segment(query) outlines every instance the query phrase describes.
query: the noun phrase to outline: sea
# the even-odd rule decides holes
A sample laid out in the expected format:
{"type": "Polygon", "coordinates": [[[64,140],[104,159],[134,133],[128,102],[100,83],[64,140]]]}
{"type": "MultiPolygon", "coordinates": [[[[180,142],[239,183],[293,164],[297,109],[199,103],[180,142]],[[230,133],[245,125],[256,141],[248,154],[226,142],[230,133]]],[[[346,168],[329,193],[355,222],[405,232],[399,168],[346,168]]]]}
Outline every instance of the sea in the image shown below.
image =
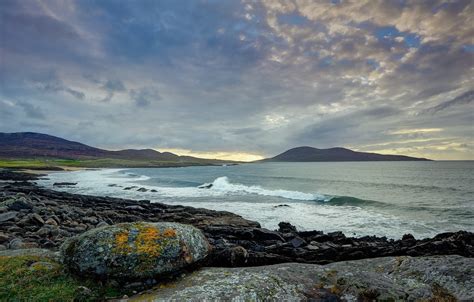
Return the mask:
{"type": "Polygon", "coordinates": [[[300,230],[320,230],[325,232],[342,231],[348,236],[359,236],[374,235],[397,239],[408,233],[419,239],[433,236],[442,232],[463,230],[474,231],[474,161],[428,161],[424,162],[339,162],[295,163],[254,163],[235,165],[186,167],[182,168],[153,168],[99,169],[52,173],[38,183],[45,187],[74,193],[125,198],[219,210],[229,211],[258,222],[267,229],[277,229],[280,221],[290,222],[300,230]],[[78,182],[75,186],[61,187],[53,186],[53,182],[78,182]],[[148,192],[137,191],[144,187],[148,192]]]}

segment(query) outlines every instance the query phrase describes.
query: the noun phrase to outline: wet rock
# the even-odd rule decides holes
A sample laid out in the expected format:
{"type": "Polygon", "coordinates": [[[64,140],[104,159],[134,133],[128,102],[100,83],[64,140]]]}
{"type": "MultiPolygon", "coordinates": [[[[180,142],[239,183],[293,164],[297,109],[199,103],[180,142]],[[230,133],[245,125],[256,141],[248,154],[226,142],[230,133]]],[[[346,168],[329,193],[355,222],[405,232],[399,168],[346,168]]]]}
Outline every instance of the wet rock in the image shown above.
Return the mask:
{"type": "Polygon", "coordinates": [[[137,188],[136,186],[132,186],[128,187],[126,187],[122,190],[129,190],[137,188]]]}
{"type": "Polygon", "coordinates": [[[261,228],[262,229],[256,228],[252,230],[252,232],[255,239],[260,240],[272,240],[285,241],[281,235],[277,232],[261,228]]]}
{"type": "Polygon", "coordinates": [[[139,192],[145,192],[149,191],[145,188],[142,187],[137,190],[139,192]]]}
{"type": "Polygon", "coordinates": [[[144,208],[138,205],[129,205],[131,206],[126,206],[125,209],[130,210],[137,210],[141,211],[145,210],[144,208]]]}
{"type": "Polygon", "coordinates": [[[277,225],[279,226],[279,230],[278,231],[282,233],[291,233],[295,232],[296,234],[297,230],[296,227],[291,224],[287,222],[281,222],[277,225]]]}
{"type": "Polygon", "coordinates": [[[126,223],[93,229],[78,236],[67,240],[61,247],[61,253],[65,264],[74,272],[84,275],[90,275],[105,278],[143,279],[153,277],[157,277],[176,272],[187,266],[203,259],[208,255],[210,248],[209,244],[201,231],[191,226],[177,223],[152,223],[138,222],[136,223],[126,223]]]}
{"type": "Polygon", "coordinates": [[[71,182],[56,182],[52,184],[54,185],[52,186],[73,186],[77,185],[77,183],[71,182]]]}
{"type": "Polygon", "coordinates": [[[293,301],[457,301],[470,301],[474,299],[472,272],[474,265],[474,259],[456,256],[412,257],[390,257],[333,263],[328,265],[318,265],[291,263],[260,267],[242,268],[204,268],[165,286],[131,297],[129,301],[293,301]]]}

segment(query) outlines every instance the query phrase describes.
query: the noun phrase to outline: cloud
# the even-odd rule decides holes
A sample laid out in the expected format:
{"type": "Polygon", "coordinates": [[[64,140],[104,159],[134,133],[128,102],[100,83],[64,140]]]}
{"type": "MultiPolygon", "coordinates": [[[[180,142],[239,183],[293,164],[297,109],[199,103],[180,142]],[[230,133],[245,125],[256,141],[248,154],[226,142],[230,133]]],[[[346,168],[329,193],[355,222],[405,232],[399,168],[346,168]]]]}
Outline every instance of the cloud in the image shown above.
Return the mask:
{"type": "Polygon", "coordinates": [[[137,107],[146,107],[150,106],[151,103],[158,101],[162,99],[160,95],[157,90],[152,87],[144,87],[140,89],[134,89],[130,91],[130,96],[134,101],[137,107]]]}
{"type": "Polygon", "coordinates": [[[16,101],[16,105],[22,108],[27,117],[35,119],[46,119],[46,117],[42,111],[39,107],[31,104],[31,103],[23,101],[18,101],[17,103],[16,101]]]}
{"type": "Polygon", "coordinates": [[[433,114],[451,107],[453,106],[464,105],[469,104],[474,101],[474,90],[470,90],[466,92],[461,94],[450,100],[441,103],[433,107],[427,109],[423,112],[433,114]]]}
{"type": "Polygon", "coordinates": [[[102,100],[103,102],[107,102],[111,100],[115,94],[121,92],[125,92],[126,90],[125,86],[121,80],[115,79],[109,79],[103,84],[102,89],[104,89],[107,93],[107,95],[102,100]]]}
{"type": "Polygon", "coordinates": [[[435,144],[449,146],[449,139],[460,145],[472,142],[472,109],[472,79],[474,75],[474,54],[471,50],[474,3],[468,0],[440,1],[246,1],[135,1],[127,2],[105,1],[36,1],[0,1],[3,34],[0,38],[2,66],[0,70],[0,100],[13,103],[0,109],[0,131],[42,131],[106,148],[147,147],[193,150],[204,152],[237,152],[270,156],[300,144],[324,147],[349,146],[356,148],[399,141],[420,140],[411,152],[453,158],[473,158],[468,149],[458,147],[439,151],[435,144]],[[10,100],[27,100],[23,107],[10,100]],[[444,129],[425,132],[419,129],[444,129]]]}

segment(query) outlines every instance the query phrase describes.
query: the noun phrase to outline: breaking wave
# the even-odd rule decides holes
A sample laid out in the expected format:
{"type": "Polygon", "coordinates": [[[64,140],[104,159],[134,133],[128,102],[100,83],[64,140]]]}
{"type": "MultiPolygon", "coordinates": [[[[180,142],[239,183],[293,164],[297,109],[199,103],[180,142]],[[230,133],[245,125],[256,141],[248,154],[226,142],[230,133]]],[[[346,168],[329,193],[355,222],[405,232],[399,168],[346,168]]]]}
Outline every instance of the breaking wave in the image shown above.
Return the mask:
{"type": "MultiPolygon", "coordinates": [[[[224,193],[244,193],[265,196],[280,197],[288,199],[308,201],[328,201],[333,197],[328,195],[306,193],[302,192],[279,189],[274,190],[262,188],[261,186],[249,186],[241,184],[237,184],[231,183],[228,178],[229,177],[224,176],[216,179],[211,183],[209,190],[224,193]]],[[[210,184],[203,184],[204,187],[210,184]]]]}

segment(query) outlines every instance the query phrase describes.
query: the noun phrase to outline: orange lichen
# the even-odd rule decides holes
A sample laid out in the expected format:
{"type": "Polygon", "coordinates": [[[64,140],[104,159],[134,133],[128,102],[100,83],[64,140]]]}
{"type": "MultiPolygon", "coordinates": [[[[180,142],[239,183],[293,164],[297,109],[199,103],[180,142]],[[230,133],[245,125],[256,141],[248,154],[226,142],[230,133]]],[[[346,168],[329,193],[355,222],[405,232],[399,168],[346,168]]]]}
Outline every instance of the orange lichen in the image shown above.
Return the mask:
{"type": "Polygon", "coordinates": [[[172,238],[176,238],[177,234],[176,230],[169,228],[166,229],[162,232],[155,227],[138,223],[133,226],[134,231],[130,229],[116,234],[115,237],[115,250],[117,253],[124,254],[135,253],[142,257],[146,262],[156,257],[160,256],[166,246],[171,242],[168,241],[172,238]],[[133,234],[131,238],[128,237],[133,234]]]}
{"type": "Polygon", "coordinates": [[[133,250],[132,249],[128,242],[129,233],[128,231],[124,231],[115,235],[115,245],[116,251],[123,254],[127,254],[131,252],[133,250]]]}
{"type": "Polygon", "coordinates": [[[172,238],[176,237],[177,233],[176,230],[169,228],[167,229],[165,229],[163,233],[163,236],[168,238],[172,238]]]}
{"type": "Polygon", "coordinates": [[[161,238],[159,230],[153,227],[143,227],[139,232],[135,240],[136,250],[138,254],[144,254],[148,256],[155,257],[160,255],[162,248],[158,242],[161,238]]]}

